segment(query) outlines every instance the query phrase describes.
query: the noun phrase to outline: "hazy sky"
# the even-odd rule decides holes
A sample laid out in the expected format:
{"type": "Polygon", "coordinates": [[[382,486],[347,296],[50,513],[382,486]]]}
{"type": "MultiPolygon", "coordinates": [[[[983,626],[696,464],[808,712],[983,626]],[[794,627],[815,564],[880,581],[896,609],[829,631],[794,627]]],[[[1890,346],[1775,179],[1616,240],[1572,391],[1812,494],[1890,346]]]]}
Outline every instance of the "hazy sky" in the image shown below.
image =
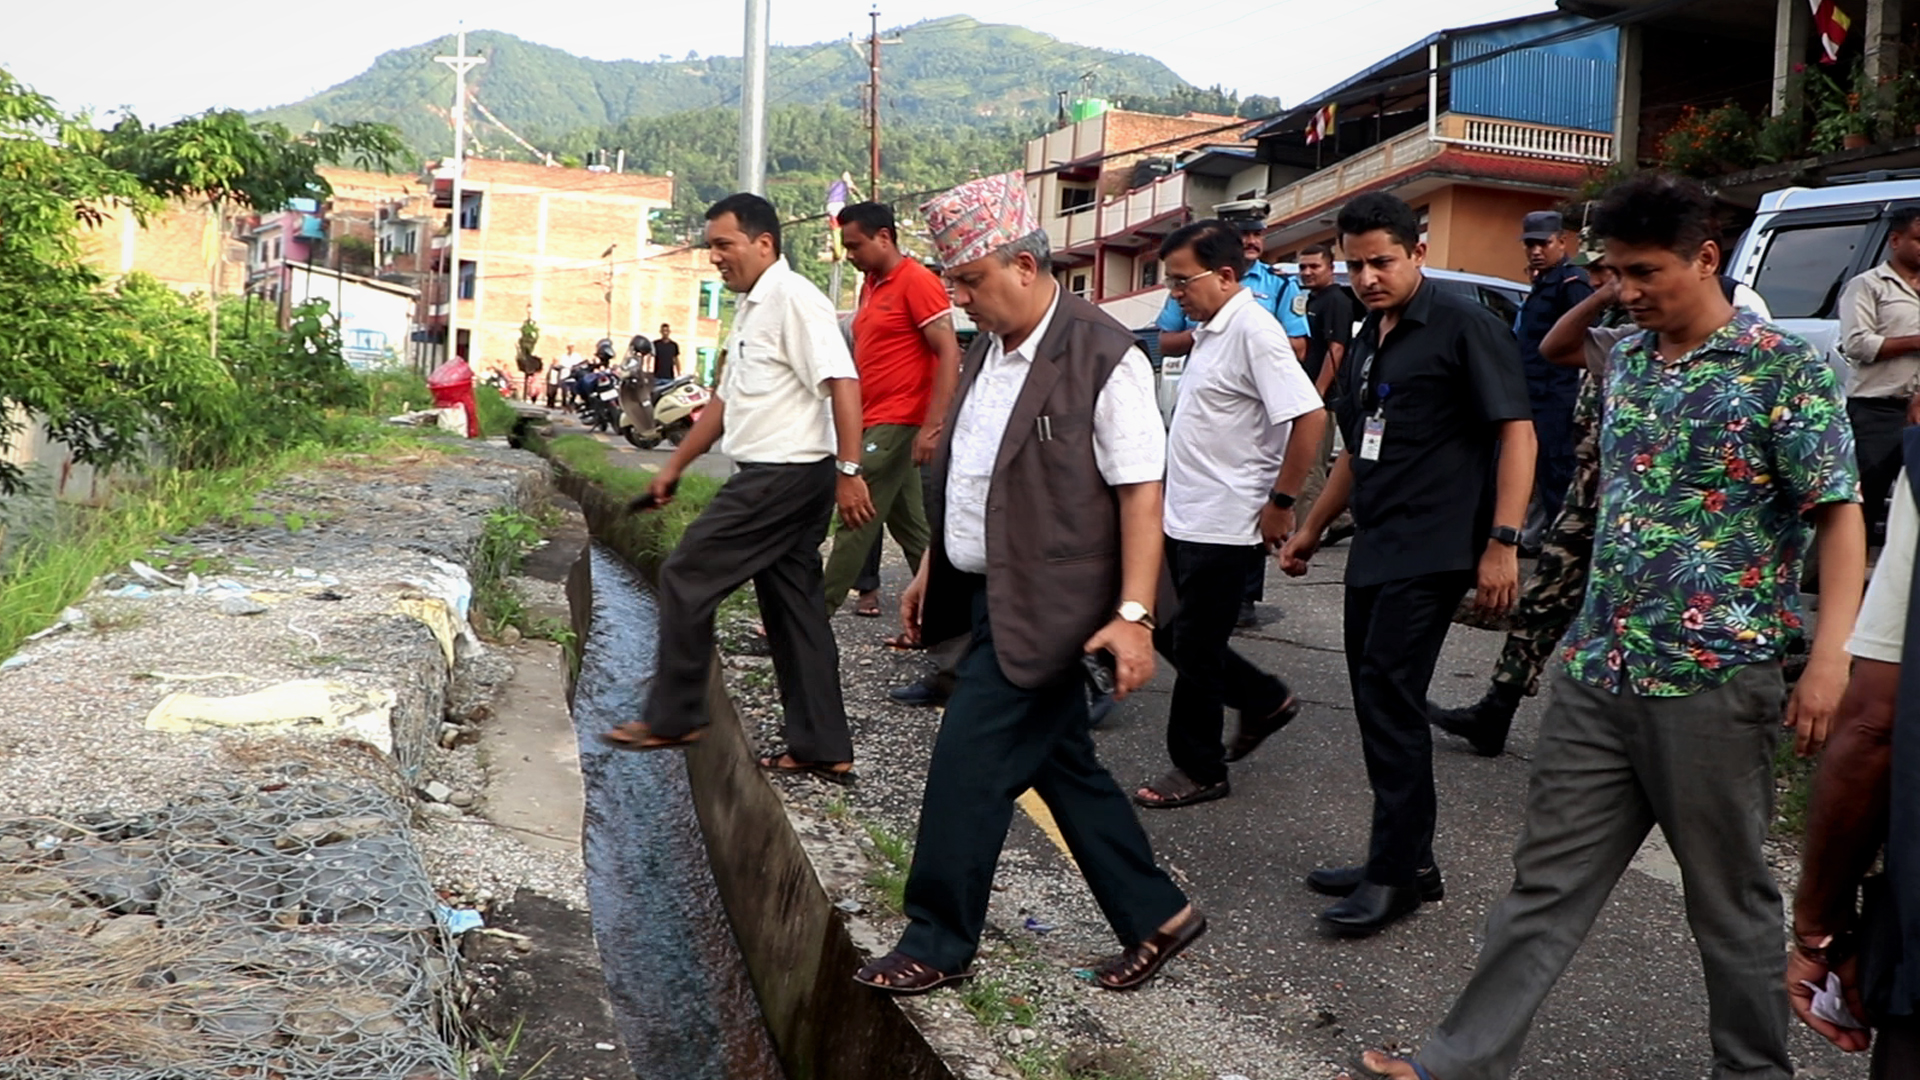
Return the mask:
{"type": "MultiPolygon", "coordinates": [[[[161,121],[213,107],[259,108],[297,100],[362,72],[379,52],[431,40],[463,16],[469,29],[496,29],[597,59],[655,59],[661,54],[740,54],[743,6],[739,0],[588,2],[577,0],[471,0],[454,6],[369,0],[278,6],[220,0],[183,6],[142,0],[96,0],[79,9],[40,0],[11,0],[0,38],[0,66],[70,110],[131,107],[146,120],[161,121]]],[[[888,0],[880,5],[883,28],[953,14],[1024,25],[1073,43],[1154,55],[1193,83],[1280,96],[1288,106],[1432,31],[1550,10],[1553,0],[1049,0],[888,0]]],[[[769,0],[774,44],[804,45],[868,32],[867,0],[769,0]]]]}

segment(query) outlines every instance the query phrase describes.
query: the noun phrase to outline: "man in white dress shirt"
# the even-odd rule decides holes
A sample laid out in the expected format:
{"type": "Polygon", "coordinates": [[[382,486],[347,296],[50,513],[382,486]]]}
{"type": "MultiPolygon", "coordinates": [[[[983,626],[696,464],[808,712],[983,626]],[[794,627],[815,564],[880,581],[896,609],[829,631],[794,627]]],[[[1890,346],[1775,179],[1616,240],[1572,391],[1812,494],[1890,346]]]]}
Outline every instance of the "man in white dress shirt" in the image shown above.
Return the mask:
{"type": "Polygon", "coordinates": [[[739,468],[687,531],[659,573],[659,657],[642,718],[609,732],[608,741],[622,748],[644,750],[684,746],[698,739],[709,721],[705,708],[716,610],[724,598],[748,580],[753,581],[781,695],[787,746],[761,758],[762,767],[779,772],[811,772],[839,782],[851,779],[853,749],[843,706],[836,644],[820,599],[824,585],[819,551],[836,504],[847,527],[858,528],[874,515],[861,471],[861,404],[856,373],[827,297],[781,258],[778,215],[764,198],[743,192],[719,201],[706,213],[710,257],[728,288],[743,295],[727,346],[728,359],[720,388],[651,485],[649,496],[660,506],[670,501],[683,470],[715,444],[739,468]]]}
{"type": "Polygon", "coordinates": [[[1167,809],[1223,798],[1230,792],[1227,763],[1243,757],[1295,716],[1300,706],[1286,683],[1242,658],[1229,644],[1239,613],[1237,586],[1262,570],[1269,550],[1277,548],[1294,528],[1294,505],[1312,465],[1327,421],[1323,401],[1294,355],[1286,333],[1241,283],[1250,261],[1233,224],[1205,219],[1172,232],[1160,249],[1169,291],[1196,328],[1169,434],[1164,523],[1166,555],[1179,609],[1155,634],[1157,648],[1178,669],[1167,721],[1167,746],[1173,769],[1137,790],[1133,800],[1142,807],[1167,809]],[[1231,750],[1223,744],[1224,710],[1229,705],[1240,712],[1240,730],[1231,750]]]}
{"type": "Polygon", "coordinates": [[[928,492],[931,546],[901,604],[904,626],[934,642],[972,633],[932,756],[905,899],[910,925],[896,950],[861,969],[856,980],[891,994],[917,994],[967,977],[986,915],[994,871],[1018,795],[1031,788],[1047,804],[1124,952],[1095,971],[1096,986],[1116,991],[1140,986],[1205,930],[1206,922],[1157,864],[1128,799],[1097,759],[1090,735],[1086,684],[1092,657],[1122,698],[1152,677],[1154,611],[1161,574],[1161,484],[1165,449],[1150,367],[1128,330],[1053,281],[1047,242],[1028,205],[1023,178],[1017,173],[971,181],[923,207],[955,297],[982,332],[966,356],[928,492]]]}

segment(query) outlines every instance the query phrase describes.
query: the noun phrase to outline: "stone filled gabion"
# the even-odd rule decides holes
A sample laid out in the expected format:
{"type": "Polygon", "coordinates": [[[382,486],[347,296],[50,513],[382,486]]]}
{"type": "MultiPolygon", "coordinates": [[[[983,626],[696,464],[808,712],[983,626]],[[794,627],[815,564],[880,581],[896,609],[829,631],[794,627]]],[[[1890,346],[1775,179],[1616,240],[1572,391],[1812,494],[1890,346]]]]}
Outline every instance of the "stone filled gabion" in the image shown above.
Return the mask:
{"type": "Polygon", "coordinates": [[[336,783],[209,788],[154,812],[130,816],[0,819],[0,1036],[0,1076],[22,1080],[185,1080],[239,1076],[307,1080],[429,1079],[454,1077],[442,1005],[451,977],[450,950],[424,868],[408,834],[404,806],[376,788],[336,783]]]}

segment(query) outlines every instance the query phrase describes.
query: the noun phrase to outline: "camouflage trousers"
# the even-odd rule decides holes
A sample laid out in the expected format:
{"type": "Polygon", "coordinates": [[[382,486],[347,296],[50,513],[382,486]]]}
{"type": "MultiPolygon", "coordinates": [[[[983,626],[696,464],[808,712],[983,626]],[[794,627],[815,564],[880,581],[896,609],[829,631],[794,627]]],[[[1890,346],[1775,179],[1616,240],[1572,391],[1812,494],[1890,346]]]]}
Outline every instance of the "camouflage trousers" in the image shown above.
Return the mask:
{"type": "Polygon", "coordinates": [[[1541,554],[1507,623],[1508,633],[1492,681],[1522,688],[1527,695],[1535,695],[1542,670],[1581,608],[1590,567],[1596,527],[1599,470],[1597,456],[1599,387],[1591,375],[1585,375],[1575,409],[1576,465],[1565,503],[1543,537],[1541,554]]]}

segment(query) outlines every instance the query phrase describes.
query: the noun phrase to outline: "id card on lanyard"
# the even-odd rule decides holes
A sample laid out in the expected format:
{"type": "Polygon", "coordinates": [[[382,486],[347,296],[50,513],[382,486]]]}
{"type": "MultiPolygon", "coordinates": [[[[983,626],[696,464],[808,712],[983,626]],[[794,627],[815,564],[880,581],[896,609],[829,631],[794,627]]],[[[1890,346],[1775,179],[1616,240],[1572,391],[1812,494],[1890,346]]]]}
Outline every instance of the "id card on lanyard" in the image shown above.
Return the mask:
{"type": "MultiPolygon", "coordinates": [[[[1374,394],[1375,408],[1371,415],[1365,417],[1358,455],[1362,461],[1379,461],[1385,430],[1384,408],[1391,391],[1391,385],[1382,381],[1374,394]]],[[[1363,388],[1370,386],[1378,351],[1377,347],[1368,351],[1360,371],[1360,381],[1363,388]]]]}
{"type": "Polygon", "coordinates": [[[1363,421],[1363,436],[1358,456],[1363,460],[1370,461],[1379,460],[1385,430],[1384,407],[1391,390],[1390,384],[1382,383],[1378,390],[1378,401],[1375,411],[1363,421]]]}

